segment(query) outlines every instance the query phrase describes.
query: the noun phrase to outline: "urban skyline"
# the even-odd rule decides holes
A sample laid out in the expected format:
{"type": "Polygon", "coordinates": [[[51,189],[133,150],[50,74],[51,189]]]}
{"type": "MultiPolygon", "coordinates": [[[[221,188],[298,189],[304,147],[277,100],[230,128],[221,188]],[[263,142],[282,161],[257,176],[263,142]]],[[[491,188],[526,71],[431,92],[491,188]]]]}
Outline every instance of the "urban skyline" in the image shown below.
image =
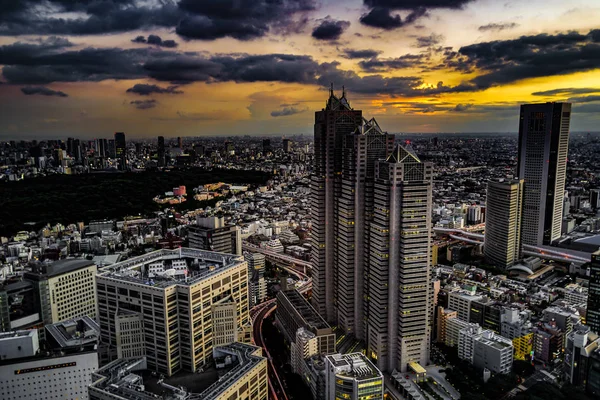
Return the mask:
{"type": "Polygon", "coordinates": [[[311,133],[307,113],[321,107],[323,93],[332,82],[339,91],[344,84],[355,106],[374,116],[392,132],[514,132],[519,128],[513,117],[521,103],[568,101],[573,103],[574,131],[597,130],[600,82],[597,72],[600,10],[594,0],[576,0],[567,7],[559,1],[497,2],[488,0],[414,1],[378,0],[287,0],[275,3],[248,0],[211,7],[212,2],[172,1],[108,1],[97,7],[89,1],[78,2],[29,0],[0,6],[0,64],[2,68],[0,91],[0,138],[49,138],[61,135],[85,138],[104,137],[108,132],[125,131],[130,138],[183,136],[311,133]]]}
{"type": "Polygon", "coordinates": [[[590,400],[600,398],[600,20],[598,0],[320,0],[0,0],[0,399],[5,400],[72,399],[87,400],[527,400],[540,398],[590,400]]]}

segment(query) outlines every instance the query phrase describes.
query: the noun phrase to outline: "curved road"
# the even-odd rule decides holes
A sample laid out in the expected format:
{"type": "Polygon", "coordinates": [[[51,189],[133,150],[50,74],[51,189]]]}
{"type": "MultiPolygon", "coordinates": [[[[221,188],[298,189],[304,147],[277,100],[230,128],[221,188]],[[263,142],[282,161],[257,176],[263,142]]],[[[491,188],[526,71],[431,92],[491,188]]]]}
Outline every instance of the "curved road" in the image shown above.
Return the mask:
{"type": "MultiPolygon", "coordinates": [[[[273,400],[288,400],[283,384],[272,362],[272,359],[263,339],[262,328],[264,319],[274,312],[276,308],[276,299],[272,299],[257,305],[250,310],[250,314],[253,326],[253,337],[255,345],[262,348],[268,360],[268,379],[269,389],[273,400]]],[[[299,292],[304,293],[312,288],[312,283],[309,279],[303,286],[298,289],[299,292]]],[[[289,272],[297,274],[299,272],[291,270],[289,272]]]]}

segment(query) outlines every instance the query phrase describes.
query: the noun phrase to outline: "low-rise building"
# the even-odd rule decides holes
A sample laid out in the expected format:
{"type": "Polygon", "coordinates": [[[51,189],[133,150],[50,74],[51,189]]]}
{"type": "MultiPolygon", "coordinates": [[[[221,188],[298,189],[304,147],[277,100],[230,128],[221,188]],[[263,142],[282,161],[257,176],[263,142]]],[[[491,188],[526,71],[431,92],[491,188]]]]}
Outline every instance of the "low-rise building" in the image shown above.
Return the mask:
{"type": "Polygon", "coordinates": [[[478,301],[483,299],[483,296],[478,295],[474,295],[469,292],[459,290],[455,290],[449,294],[448,299],[448,307],[449,309],[457,311],[458,317],[460,319],[467,322],[470,322],[471,312],[471,307],[473,302],[478,301]]]}
{"type": "Polygon", "coordinates": [[[296,361],[292,366],[295,372],[298,373],[300,369],[301,360],[316,354],[331,354],[335,352],[336,339],[333,330],[321,316],[317,312],[303,295],[296,290],[289,290],[285,291],[280,291],[277,295],[277,306],[275,319],[276,323],[280,326],[286,340],[290,343],[292,354],[292,359],[296,361]]]}
{"type": "Polygon", "coordinates": [[[79,319],[46,325],[46,347],[41,351],[37,330],[0,333],[0,398],[4,400],[75,399],[88,400],[87,388],[91,381],[92,374],[98,367],[97,347],[99,335],[99,327],[89,316],[79,319]]]}
{"type": "Polygon", "coordinates": [[[353,353],[349,354],[339,354],[329,355],[325,357],[326,383],[326,400],[345,399],[351,400],[368,399],[383,399],[384,391],[384,383],[383,374],[369,360],[366,356],[361,353],[353,353]]]}
{"type": "Polygon", "coordinates": [[[512,341],[490,331],[483,331],[479,336],[474,339],[473,360],[473,365],[480,369],[486,368],[492,372],[506,374],[512,370],[513,358],[513,348],[512,341]]]}
{"type": "Polygon", "coordinates": [[[463,329],[469,326],[469,323],[465,321],[458,318],[452,318],[447,320],[446,325],[446,331],[445,342],[446,346],[453,347],[458,346],[459,342],[460,333],[461,329],[463,329]]]}
{"type": "Polygon", "coordinates": [[[217,368],[226,368],[227,372],[211,385],[200,393],[192,393],[184,387],[177,387],[162,383],[160,393],[154,393],[147,390],[141,375],[134,373],[147,369],[146,358],[118,359],[108,364],[93,374],[93,382],[88,388],[90,400],[120,400],[124,399],[133,400],[175,399],[188,400],[225,400],[236,399],[263,400],[267,399],[268,386],[267,375],[267,359],[262,356],[262,350],[258,347],[241,343],[232,343],[225,346],[221,346],[213,348],[213,357],[216,362],[217,368]]]}
{"type": "Polygon", "coordinates": [[[437,323],[437,342],[446,343],[447,331],[447,324],[450,319],[457,318],[457,311],[453,310],[445,309],[444,307],[438,306],[437,323]]]}

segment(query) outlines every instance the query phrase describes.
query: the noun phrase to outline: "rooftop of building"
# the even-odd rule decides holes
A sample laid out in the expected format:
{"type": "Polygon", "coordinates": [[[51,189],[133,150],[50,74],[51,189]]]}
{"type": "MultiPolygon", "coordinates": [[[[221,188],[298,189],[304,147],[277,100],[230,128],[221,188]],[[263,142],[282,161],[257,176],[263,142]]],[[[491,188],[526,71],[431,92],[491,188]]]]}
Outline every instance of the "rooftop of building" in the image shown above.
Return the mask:
{"type": "Polygon", "coordinates": [[[160,288],[166,288],[175,285],[182,285],[189,286],[229,269],[237,266],[244,262],[243,256],[188,248],[179,248],[173,250],[165,249],[159,250],[104,267],[99,270],[99,276],[160,288]],[[149,264],[159,261],[172,260],[179,260],[182,259],[188,260],[188,268],[185,277],[169,276],[149,278],[145,267],[149,264]]]}
{"type": "Polygon", "coordinates": [[[22,331],[0,332],[0,341],[10,340],[11,339],[19,337],[33,337],[35,334],[35,330],[22,330],[22,331]]]}
{"type": "Polygon", "coordinates": [[[97,390],[131,400],[171,399],[190,400],[205,400],[217,398],[234,383],[265,359],[262,355],[259,347],[241,343],[232,343],[232,344],[215,348],[213,354],[216,358],[230,356],[233,364],[224,375],[218,377],[212,372],[209,377],[209,385],[203,384],[204,390],[199,393],[192,393],[186,385],[198,387],[198,381],[207,381],[203,378],[203,374],[190,374],[179,380],[175,374],[175,380],[169,378],[168,383],[160,380],[156,382],[148,382],[134,371],[142,371],[146,369],[145,358],[127,359],[121,359],[114,361],[97,371],[93,376],[94,383],[90,386],[93,390],[97,390]],[[148,389],[154,387],[157,392],[164,392],[166,388],[172,392],[163,395],[155,394],[144,387],[147,382],[148,389]]]}
{"type": "Polygon", "coordinates": [[[312,306],[302,294],[296,290],[287,290],[279,292],[278,296],[285,296],[295,309],[301,316],[310,328],[319,330],[324,329],[331,329],[331,327],[312,306]]]}
{"type": "Polygon", "coordinates": [[[337,369],[339,369],[336,373],[337,376],[352,378],[358,380],[365,380],[379,377],[383,377],[381,372],[376,368],[366,356],[361,353],[351,353],[349,354],[335,354],[326,356],[326,360],[337,369]]]}
{"type": "Polygon", "coordinates": [[[50,264],[44,264],[40,263],[32,265],[31,271],[26,273],[25,276],[30,279],[38,280],[50,278],[75,271],[95,265],[93,261],[85,259],[66,259],[57,261],[50,264]]]}
{"type": "Polygon", "coordinates": [[[67,348],[81,346],[88,344],[93,344],[97,343],[100,336],[100,326],[91,318],[87,316],[67,321],[58,322],[54,324],[46,325],[46,331],[48,335],[48,339],[52,338],[59,348],[67,348]]]}

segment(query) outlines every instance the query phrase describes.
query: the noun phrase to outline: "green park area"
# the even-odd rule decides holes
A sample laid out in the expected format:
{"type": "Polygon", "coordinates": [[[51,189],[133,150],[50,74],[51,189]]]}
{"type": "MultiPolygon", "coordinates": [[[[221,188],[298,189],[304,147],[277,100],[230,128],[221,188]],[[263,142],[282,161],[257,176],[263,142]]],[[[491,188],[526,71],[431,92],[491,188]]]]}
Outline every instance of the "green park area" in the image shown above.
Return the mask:
{"type": "Polygon", "coordinates": [[[186,186],[188,193],[188,201],[173,207],[179,212],[213,205],[217,200],[201,201],[193,200],[192,189],[201,185],[216,182],[222,182],[234,184],[265,184],[270,176],[266,173],[253,171],[189,168],[182,168],[166,171],[153,171],[118,173],[100,173],[76,175],[54,175],[15,182],[8,182],[0,185],[0,235],[11,235],[20,230],[36,230],[47,224],[85,222],[100,219],[117,219],[132,215],[150,216],[169,205],[160,205],[152,201],[154,197],[181,185],[186,186]]]}

